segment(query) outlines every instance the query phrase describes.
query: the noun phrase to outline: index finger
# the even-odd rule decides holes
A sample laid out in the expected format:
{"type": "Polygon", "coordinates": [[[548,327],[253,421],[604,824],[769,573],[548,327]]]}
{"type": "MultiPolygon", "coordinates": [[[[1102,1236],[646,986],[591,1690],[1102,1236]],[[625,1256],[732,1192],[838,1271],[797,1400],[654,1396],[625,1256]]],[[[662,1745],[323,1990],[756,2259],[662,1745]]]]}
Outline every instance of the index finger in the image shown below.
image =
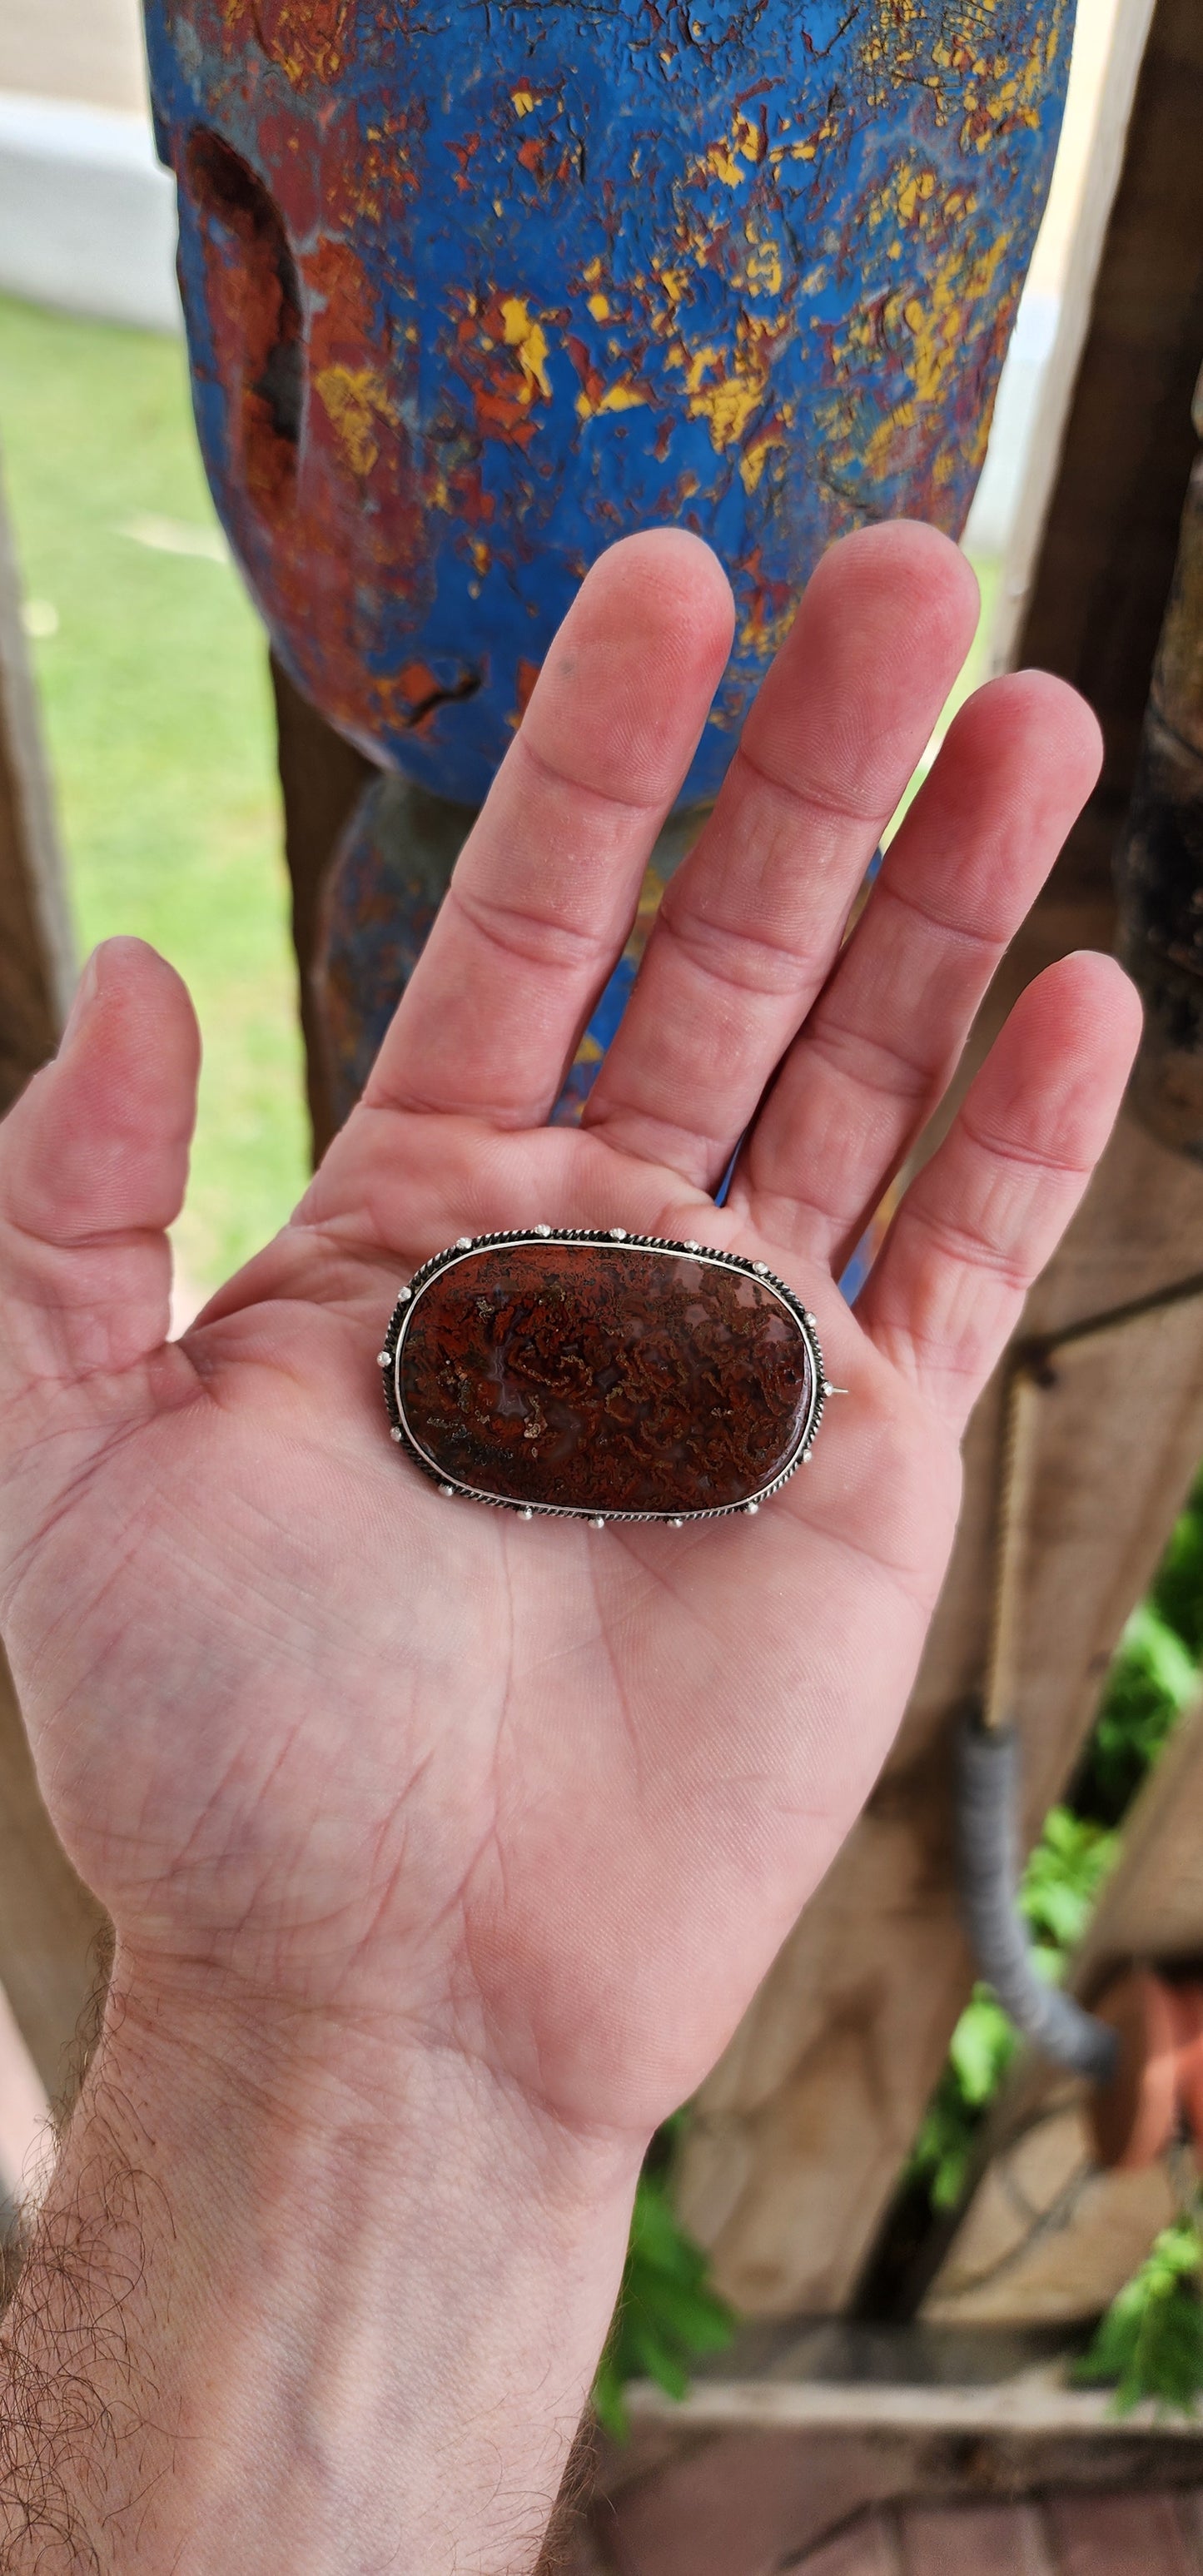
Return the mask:
{"type": "Polygon", "coordinates": [[[619,542],[590,571],[547,656],[518,734],[458,862],[446,900],[378,1058],[364,1098],[369,1106],[465,1114],[506,1129],[542,1124],[552,1108],[580,1031],[628,936],[649,854],[687,769],[730,649],[733,611],[728,583],[711,550],[685,531],[662,529],[619,542]]]}

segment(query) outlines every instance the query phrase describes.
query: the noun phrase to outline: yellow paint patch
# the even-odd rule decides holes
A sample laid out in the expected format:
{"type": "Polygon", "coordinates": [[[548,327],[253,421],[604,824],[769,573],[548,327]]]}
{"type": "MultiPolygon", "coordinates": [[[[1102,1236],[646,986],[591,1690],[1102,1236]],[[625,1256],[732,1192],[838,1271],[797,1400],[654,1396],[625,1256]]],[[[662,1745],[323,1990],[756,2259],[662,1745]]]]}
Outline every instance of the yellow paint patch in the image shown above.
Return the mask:
{"type": "Polygon", "coordinates": [[[521,398],[529,403],[537,390],[546,400],[551,398],[552,389],[547,371],[548,344],[540,322],[532,319],[525,299],[515,297],[501,300],[500,307],[504,328],[505,345],[516,350],[526,383],[521,398]]]}
{"type": "Polygon", "coordinates": [[[709,148],[706,159],[711,170],[727,185],[733,189],[740,187],[746,179],[747,172],[740,168],[729,146],[724,143],[717,143],[709,148]]]}
{"type": "Polygon", "coordinates": [[[328,415],[352,471],[363,480],[370,474],[380,455],[379,424],[394,424],[396,416],[384,381],[369,368],[353,369],[341,364],[331,364],[316,375],[313,386],[328,415]]]}
{"type": "Polygon", "coordinates": [[[607,296],[600,292],[595,292],[588,297],[588,308],[593,318],[600,323],[610,319],[611,309],[607,296]]]}
{"type": "Polygon", "coordinates": [[[782,294],[784,283],[784,270],[778,242],[772,234],[760,235],[754,223],[750,220],[746,228],[749,250],[745,273],[747,290],[754,295],[776,299],[782,294]]]}
{"type": "Polygon", "coordinates": [[[784,447],[786,440],[775,434],[770,434],[758,439],[753,439],[745,447],[739,459],[739,471],[745,491],[750,494],[756,490],[762,477],[767,458],[772,451],[784,447]]]}
{"type": "Polygon", "coordinates": [[[527,89],[521,88],[512,92],[512,103],[518,116],[522,118],[532,112],[536,103],[534,94],[527,89]]]}
{"type": "Polygon", "coordinates": [[[609,387],[597,398],[592,400],[583,388],[577,397],[576,408],[578,418],[587,419],[606,412],[619,412],[647,406],[648,396],[625,379],[609,387]]]}

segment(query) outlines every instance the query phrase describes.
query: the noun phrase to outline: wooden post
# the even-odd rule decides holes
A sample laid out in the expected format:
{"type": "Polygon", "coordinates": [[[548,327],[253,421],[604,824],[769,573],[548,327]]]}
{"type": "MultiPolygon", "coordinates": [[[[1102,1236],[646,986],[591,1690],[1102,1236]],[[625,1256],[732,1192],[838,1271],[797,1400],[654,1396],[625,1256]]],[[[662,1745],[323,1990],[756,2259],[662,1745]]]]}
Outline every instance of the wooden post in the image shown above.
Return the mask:
{"type": "Polygon", "coordinates": [[[20,583],[0,488],[0,1110],[7,1107],[33,1071],[53,1054],[74,981],[74,955],[48,778],[20,618],[20,583]]]}
{"type": "Polygon", "coordinates": [[[315,1165],[320,1159],[336,1128],[324,1056],[322,1017],[314,980],[319,950],[322,896],[325,879],[345,827],[366,784],[379,774],[371,763],[331,728],[295,687],[273,653],[271,671],[277,716],[279,765],[284,811],[286,857],[292,889],[292,928],[298,969],[300,1012],[306,1053],[307,1087],[315,1165]]]}
{"type": "MultiPolygon", "coordinates": [[[[901,1738],[863,1820],[783,1951],[700,2102],[680,2177],[682,2215],[713,2251],[719,2284],[750,2313],[836,2310],[850,2299],[940,2067],[972,1974],[958,1921],[952,1873],[950,1737],[962,1701],[983,1684],[990,1646],[1003,1481],[1004,1367],[978,1406],[967,1443],[965,1507],[954,1562],[901,1738]]],[[[1024,639],[1025,654],[1083,686],[1104,719],[1108,758],[1100,788],[1034,917],[997,978],[975,1036],[979,1056],[1015,993],[1047,960],[1081,944],[1110,947],[1114,928],[1109,859],[1129,795],[1193,450],[1190,413],[1203,300],[1203,19],[1194,0],[1158,0],[1024,639]]],[[[1049,1384],[1038,1388],[1028,1524],[1008,1534],[1016,1580],[1017,1715],[1025,1736],[1029,1832],[1070,1773],[1124,1618],[1148,1582],[1203,1446],[1203,1316],[1186,1304],[1125,1334],[1098,1332],[1049,1351],[1049,1384]]],[[[1171,1152],[1126,1114],[1065,1247],[1030,1299],[1022,1334],[1058,1344],[1070,1329],[1203,1272],[1203,1169],[1171,1152]]]]}
{"type": "MultiPolygon", "coordinates": [[[[6,1108],[55,1047],[75,978],[65,890],[34,694],[21,628],[16,564],[0,491],[0,1108],[6,1108]]],[[[76,1877],[58,1843],[39,1793],[11,1680],[0,1658],[0,1978],[30,2054],[52,2099],[61,2091],[70,2047],[95,1980],[93,1948],[104,1918],[76,1877]]]]}

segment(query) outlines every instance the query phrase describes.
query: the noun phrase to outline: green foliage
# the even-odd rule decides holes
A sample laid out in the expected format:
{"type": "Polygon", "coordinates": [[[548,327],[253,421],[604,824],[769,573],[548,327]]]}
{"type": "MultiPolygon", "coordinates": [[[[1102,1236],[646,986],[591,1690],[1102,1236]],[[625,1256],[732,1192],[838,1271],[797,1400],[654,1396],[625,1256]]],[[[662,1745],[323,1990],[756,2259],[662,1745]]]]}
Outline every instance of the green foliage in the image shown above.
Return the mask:
{"type": "Polygon", "coordinates": [[[650,2170],[642,2175],[636,2197],[628,2255],[615,2318],[594,2386],[594,2405],[601,2424],[617,2439],[624,2439],[629,2428],[623,2388],[633,2378],[650,2377],[678,2401],[688,2392],[690,2365],[698,2356],[725,2348],[734,2333],[735,2317],[707,2284],[708,2259],[683,2231],[670,2204],[666,2173],[650,2170]]]}
{"type": "Polygon", "coordinates": [[[1014,2027],[986,1984],[979,1983],[957,2024],[950,2044],[949,2059],[914,2143],[908,2171],[910,2180],[925,2182],[932,2209],[940,2214],[954,2207],[961,2196],[982,2111],[997,2090],[1018,2045],[1014,2027]]]}
{"type": "Polygon", "coordinates": [[[1174,1631],[1195,1661],[1203,1662],[1203,1477],[1199,1478],[1189,1504],[1177,1522],[1150,1598],[1161,1619],[1174,1631]]]}
{"type": "MultiPolygon", "coordinates": [[[[1078,1810],[1112,1826],[1117,1823],[1160,1751],[1176,1719],[1198,1688],[1198,1667],[1188,1644],[1151,1600],[1139,1605],[1126,1625],[1110,1675],[1099,1718],[1072,1796],[1078,1810]]],[[[1174,1539],[1180,1550],[1179,1565],[1168,1591],[1170,1600],[1183,1595],[1185,1570],[1197,1547],[1203,1547],[1203,1517],[1192,1510],[1179,1522],[1174,1539]]]]}
{"type": "Polygon", "coordinates": [[[1091,1816],[1077,1814],[1062,1804],[1048,1811],[1040,1840],[1029,1857],[1020,1892],[1020,1909],[1032,1930],[1037,1962],[1052,1981],[1061,1975],[1068,1953],[1076,1947],[1084,1934],[1104,1880],[1118,1853],[1118,1835],[1091,1816]]]}
{"type": "Polygon", "coordinates": [[[1115,2386],[1115,2412],[1125,2414],[1144,2400],[1152,2400],[1159,2410],[1195,2415],[1203,2385],[1203,2233],[1200,2226],[1200,2203],[1159,2234],[1147,2259],[1118,2296],[1101,2323],[1091,2347],[1074,2372],[1079,2383],[1115,2386]]]}
{"type": "MultiPolygon", "coordinates": [[[[953,2033],[947,2064],[916,2139],[908,2170],[909,2180],[924,2182],[934,2212],[951,2210],[961,2197],[982,2115],[1000,2085],[1019,2045],[1014,2027],[987,1985],[979,1982],[953,2033]]],[[[1061,1974],[1067,1954],[1082,1936],[1103,1880],[1115,1857],[1117,1835],[1062,1806],[1049,1811],[1041,1839],[1029,1858],[1020,1893],[1020,1907],[1033,1930],[1036,1964],[1052,1981],[1061,1974]]]]}

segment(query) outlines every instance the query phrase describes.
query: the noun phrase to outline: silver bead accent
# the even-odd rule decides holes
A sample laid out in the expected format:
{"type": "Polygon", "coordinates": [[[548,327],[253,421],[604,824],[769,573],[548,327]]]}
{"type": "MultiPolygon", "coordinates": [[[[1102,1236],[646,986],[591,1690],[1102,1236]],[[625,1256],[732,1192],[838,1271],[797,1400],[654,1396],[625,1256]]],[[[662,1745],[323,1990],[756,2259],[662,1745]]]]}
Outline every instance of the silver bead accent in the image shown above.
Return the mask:
{"type": "Polygon", "coordinates": [[[532,1522],[534,1515],[533,1510],[529,1507],[523,1507],[519,1516],[525,1522],[532,1522]]]}
{"type": "Polygon", "coordinates": [[[591,1519],[590,1526],[596,1530],[604,1530],[606,1526],[606,1521],[604,1516],[598,1516],[591,1519]]]}
{"type": "Polygon", "coordinates": [[[699,1253],[702,1247],[698,1241],[694,1239],[690,1239],[686,1241],[684,1248],[691,1253],[699,1253]]]}
{"type": "Polygon", "coordinates": [[[768,1264],[762,1261],[758,1261],[752,1265],[754,1272],[759,1276],[768,1276],[768,1264]]]}
{"type": "Polygon", "coordinates": [[[452,1498],[455,1493],[455,1489],[453,1485],[446,1483],[441,1483],[439,1487],[440,1493],[445,1497],[452,1498]]]}
{"type": "Polygon", "coordinates": [[[402,1442],[403,1434],[399,1428],[393,1427],[390,1433],[390,1437],[396,1443],[402,1442]]]}
{"type": "Polygon", "coordinates": [[[743,1508],[745,1516],[754,1516],[758,1514],[760,1507],[759,1503],[755,1501],[749,1501],[743,1508]]]}
{"type": "Polygon", "coordinates": [[[541,1238],[546,1239],[550,1237],[553,1230],[549,1225],[543,1224],[538,1224],[533,1229],[534,1234],[541,1238]]]}
{"type": "Polygon", "coordinates": [[[670,1522],[671,1527],[678,1530],[683,1528],[685,1525],[684,1519],[680,1517],[673,1517],[670,1522]]]}
{"type": "Polygon", "coordinates": [[[803,1319],[806,1325],[812,1330],[817,1330],[817,1319],[811,1312],[804,1310],[803,1319]]]}
{"type": "Polygon", "coordinates": [[[391,1362],[391,1354],[386,1350],[378,1353],[377,1365],[382,1368],[386,1368],[390,1366],[391,1362]]]}
{"type": "Polygon", "coordinates": [[[474,1240],[473,1236],[461,1235],[456,1241],[456,1248],[465,1250],[471,1248],[474,1240]]]}
{"type": "Polygon", "coordinates": [[[627,1230],[621,1227],[614,1227],[609,1230],[611,1240],[621,1242],[627,1240],[627,1230]]]}
{"type": "Polygon", "coordinates": [[[809,1447],[803,1451],[800,1463],[804,1466],[809,1466],[812,1462],[812,1452],[809,1447]]]}
{"type": "Polygon", "coordinates": [[[407,1302],[411,1299],[412,1291],[408,1285],[400,1289],[398,1299],[399,1303],[407,1302]]]}

